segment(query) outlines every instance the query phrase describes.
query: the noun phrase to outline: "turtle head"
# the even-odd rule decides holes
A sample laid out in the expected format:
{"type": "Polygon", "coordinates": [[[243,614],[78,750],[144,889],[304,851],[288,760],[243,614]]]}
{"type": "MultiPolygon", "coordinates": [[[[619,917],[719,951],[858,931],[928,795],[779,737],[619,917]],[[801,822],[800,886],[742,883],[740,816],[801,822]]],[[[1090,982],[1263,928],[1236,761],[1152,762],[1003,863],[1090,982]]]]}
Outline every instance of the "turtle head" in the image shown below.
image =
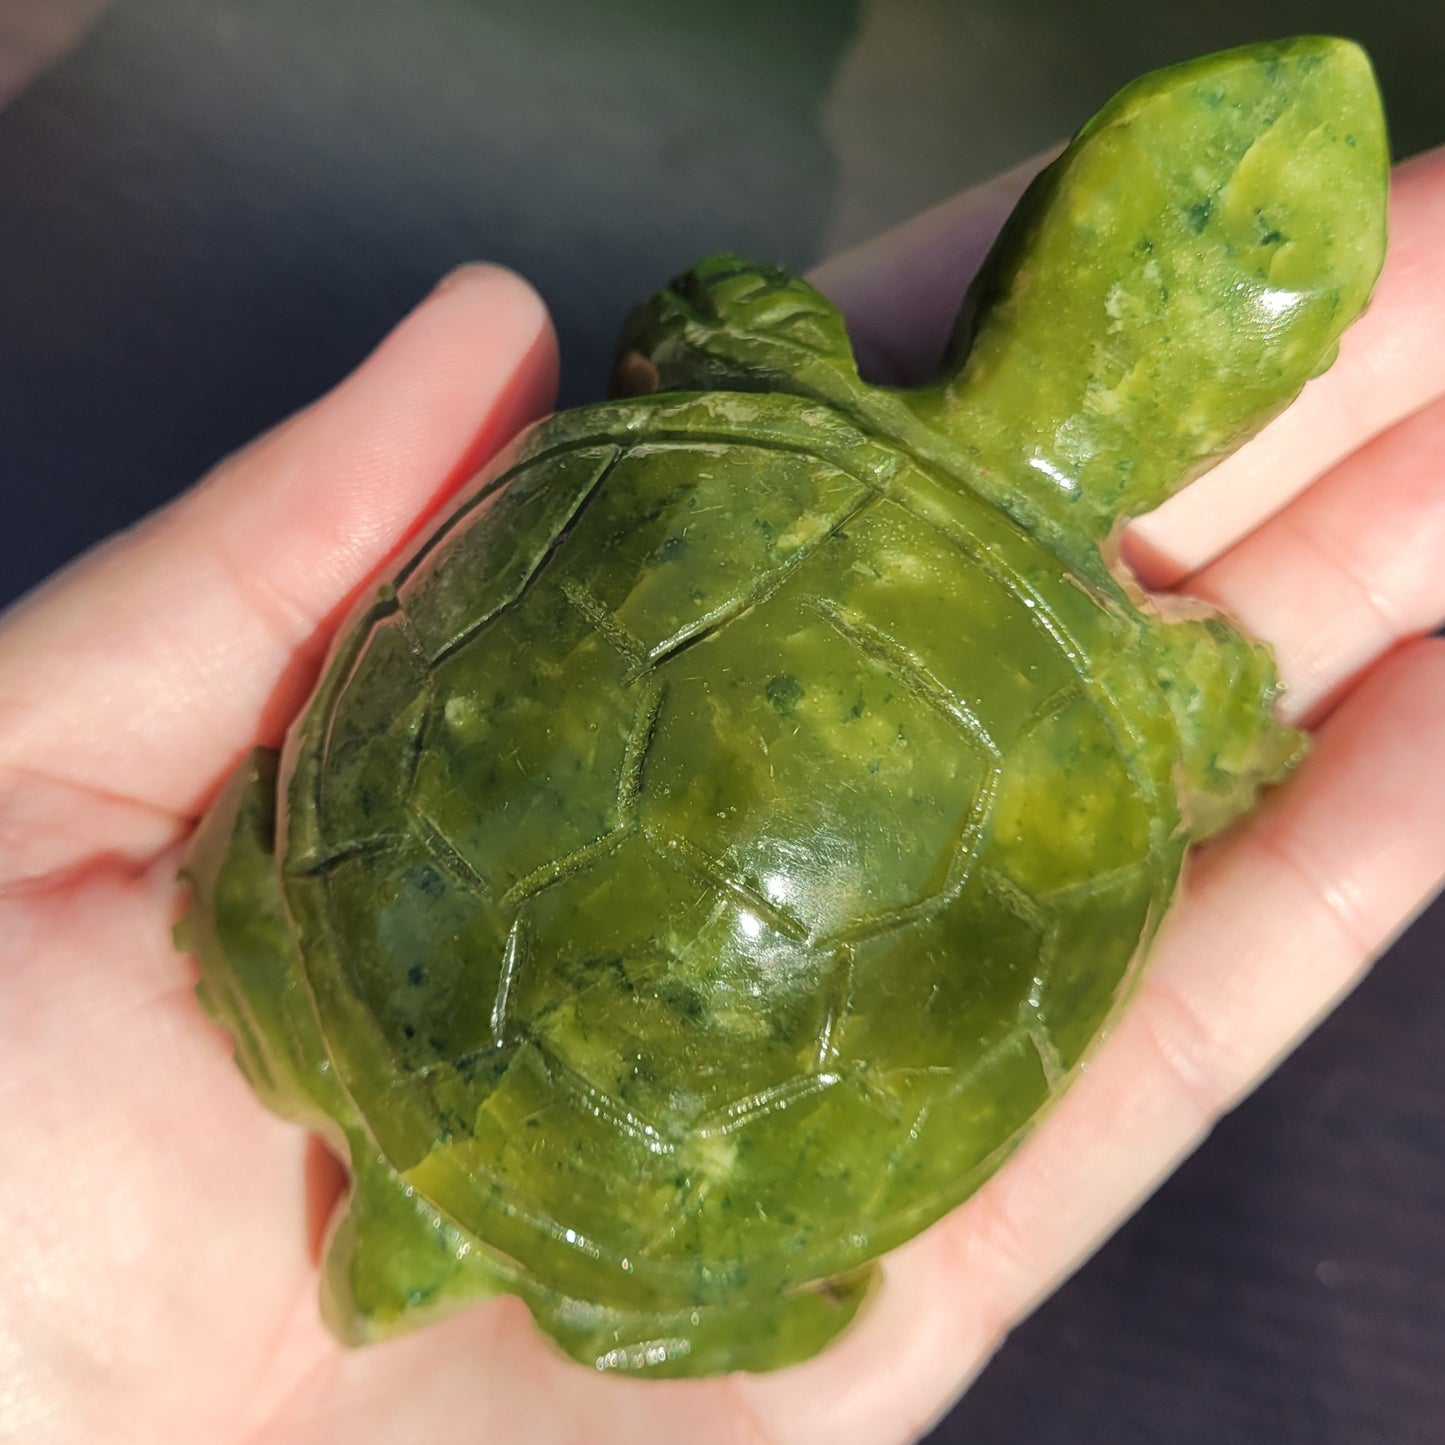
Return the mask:
{"type": "Polygon", "coordinates": [[[1022,491],[1055,545],[1096,545],[1124,519],[1152,509],[1252,436],[1334,360],[1340,334],[1365,306],[1384,259],[1389,158],[1381,103],[1369,61],[1351,41],[1305,37],[1228,51],[1143,76],[1112,99],[1035,182],[1014,211],[970,290],[945,358],[943,378],[917,400],[932,425],[966,441],[988,471],[999,469],[1022,491]]]}

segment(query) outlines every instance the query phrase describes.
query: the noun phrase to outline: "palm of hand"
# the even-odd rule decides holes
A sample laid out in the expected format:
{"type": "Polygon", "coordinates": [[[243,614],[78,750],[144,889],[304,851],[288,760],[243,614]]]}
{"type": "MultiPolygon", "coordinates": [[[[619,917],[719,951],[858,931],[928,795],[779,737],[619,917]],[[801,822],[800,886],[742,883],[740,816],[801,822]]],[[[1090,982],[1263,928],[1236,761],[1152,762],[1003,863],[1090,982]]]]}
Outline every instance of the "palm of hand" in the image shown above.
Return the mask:
{"type": "MultiPolygon", "coordinates": [[[[1294,715],[1320,727],[1315,757],[1260,815],[1202,857],[1132,1009],[1096,1062],[1011,1166],[955,1215],[892,1258],[886,1287],[859,1327],[818,1360],[774,1376],[649,1386],[591,1376],[553,1357],[506,1300],[389,1344],[348,1355],[326,1337],[315,1312],[316,1239],[340,1180],[313,1145],[259,1108],[191,995],[192,969],[170,946],[178,843],[231,762],[257,737],[276,740],[348,598],[436,503],[551,398],[554,348],[538,303],[515,279],[485,269],[462,273],[421,308],[335,393],[254,445],[172,508],[88,558],[15,612],[0,633],[0,1084],[8,1105],[0,1125],[0,1213],[10,1245],[0,1269],[0,1435],[50,1439],[278,1441],[533,1438],[870,1441],[909,1436],[942,1409],[1011,1323],[1083,1255],[1358,976],[1445,873],[1445,761],[1431,745],[1445,711],[1445,647],[1415,638],[1445,618],[1445,582],[1431,562],[1445,544],[1445,496],[1432,469],[1445,437],[1445,267],[1430,240],[1445,228],[1445,153],[1406,166],[1397,177],[1391,257],[1373,311],[1347,338],[1340,363],[1259,440],[1137,530],[1132,553],[1147,577],[1217,599],[1278,647],[1294,715]]],[[[925,351],[956,283],[1019,188],[1012,177],[824,270],[818,279],[848,310],[866,353],[925,351]]]]}

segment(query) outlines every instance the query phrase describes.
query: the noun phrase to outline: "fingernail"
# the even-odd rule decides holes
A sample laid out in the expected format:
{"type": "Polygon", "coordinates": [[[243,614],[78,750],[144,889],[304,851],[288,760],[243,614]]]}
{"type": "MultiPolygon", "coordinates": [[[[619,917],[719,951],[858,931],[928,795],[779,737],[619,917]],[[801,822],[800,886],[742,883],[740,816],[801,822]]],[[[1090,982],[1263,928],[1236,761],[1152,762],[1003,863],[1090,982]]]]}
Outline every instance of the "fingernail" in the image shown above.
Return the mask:
{"type": "Polygon", "coordinates": [[[488,275],[493,275],[506,269],[486,262],[468,262],[455,267],[438,281],[430,294],[433,299],[455,289],[460,283],[488,275]]]}

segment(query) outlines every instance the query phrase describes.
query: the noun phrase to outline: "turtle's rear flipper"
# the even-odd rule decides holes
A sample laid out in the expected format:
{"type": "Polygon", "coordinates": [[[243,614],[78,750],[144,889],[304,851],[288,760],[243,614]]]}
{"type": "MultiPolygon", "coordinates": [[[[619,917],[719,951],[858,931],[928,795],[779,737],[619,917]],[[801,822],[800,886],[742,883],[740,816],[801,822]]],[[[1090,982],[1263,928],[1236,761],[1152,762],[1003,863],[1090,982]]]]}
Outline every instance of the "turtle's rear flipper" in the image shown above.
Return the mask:
{"type": "Polygon", "coordinates": [[[648,1311],[618,1310],[552,1295],[523,1296],[541,1325],[573,1359],[597,1369],[657,1377],[705,1375],[737,1370],[761,1371],[782,1367],[813,1356],[850,1324],[878,1279],[877,1267],[868,1266],[850,1275],[762,1299],[648,1311]]]}
{"type": "Polygon", "coordinates": [[[281,896],[275,854],[276,752],[258,747],[237,768],[196,833],[182,873],[195,894],[192,908],[176,927],[177,946],[196,955],[201,969],[196,993],[208,1013],[232,1035],[237,1063],[260,1097],[276,1113],[318,1129],[335,1142],[338,1122],[351,1112],[333,1076],[305,978],[297,960],[281,896]]]}
{"type": "Polygon", "coordinates": [[[445,1220],[415,1189],[408,1187],[361,1134],[349,1136],[351,1187],[328,1236],[322,1270],[321,1309],[331,1330],[347,1344],[360,1344],[385,1338],[484,1299],[516,1289],[519,1272],[477,1244],[473,1237],[445,1220]]]}
{"type": "Polygon", "coordinates": [[[573,1359],[593,1369],[662,1377],[777,1368],[813,1355],[852,1321],[878,1276],[875,1266],[801,1288],[726,1304],[685,1304],[648,1310],[579,1300],[548,1288],[445,1218],[359,1138],[352,1140],[353,1188],[329,1239],[323,1273],[323,1310],[332,1329],[350,1344],[380,1339],[502,1293],[520,1296],[543,1330],[573,1359]]]}

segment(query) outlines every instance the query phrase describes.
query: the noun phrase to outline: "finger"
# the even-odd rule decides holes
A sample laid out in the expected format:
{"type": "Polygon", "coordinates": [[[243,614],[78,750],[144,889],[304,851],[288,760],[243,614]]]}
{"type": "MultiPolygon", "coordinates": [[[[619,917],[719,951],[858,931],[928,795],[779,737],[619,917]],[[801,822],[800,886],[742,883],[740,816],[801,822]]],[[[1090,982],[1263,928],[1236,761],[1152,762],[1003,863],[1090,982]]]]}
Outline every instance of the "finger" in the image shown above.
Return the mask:
{"type": "Polygon", "coordinates": [[[1187,591],[1221,605],[1254,634],[1272,641],[1286,687],[1285,710],[1292,720],[1316,721],[1353,677],[1405,638],[1430,632],[1445,620],[1445,465],[1445,402],[1443,398],[1396,426],[1347,459],[1245,540],[1187,582],[1187,591]]]}
{"type": "Polygon", "coordinates": [[[920,382],[937,363],[957,315],[966,288],[1005,219],[1034,176],[1061,149],[1055,146],[987,183],[971,189],[875,239],[823,263],[810,274],[810,280],[843,311],[860,368],[871,380],[901,385],[920,382]]]}
{"type": "Polygon", "coordinates": [[[1203,566],[1287,504],[1309,484],[1373,438],[1445,393],[1445,245],[1445,147],[1406,161],[1393,172],[1389,216],[1390,244],[1382,274],[1367,312],[1343,336],[1336,364],[1307,385],[1298,400],[1245,447],[1130,529],[1129,555],[1148,585],[1165,587],[1203,566]]]}
{"type": "Polygon", "coordinates": [[[191,493],[91,554],[25,601],[0,632],[0,775],[11,781],[10,817],[60,816],[66,809],[56,790],[107,797],[115,829],[145,814],[150,832],[195,812],[235,756],[252,742],[271,740],[299,702],[338,610],[438,502],[552,399],[556,352],[542,303],[521,280],[498,268],[471,267],[450,278],[338,389],[226,463],[191,493]]]}
{"type": "Polygon", "coordinates": [[[1086,1257],[1240,1098],[1344,995],[1445,877],[1445,757],[1437,743],[1445,702],[1445,643],[1427,639],[1407,645],[1382,665],[1331,715],[1303,772],[1253,822],[1202,856],[1133,999],[1110,1039],[1013,1161],[964,1207],[891,1258],[883,1297],[836,1349],[793,1371],[738,1381],[737,1388],[771,1437],[805,1444],[898,1440],[942,1411],[1016,1321],[1086,1257]]]}

